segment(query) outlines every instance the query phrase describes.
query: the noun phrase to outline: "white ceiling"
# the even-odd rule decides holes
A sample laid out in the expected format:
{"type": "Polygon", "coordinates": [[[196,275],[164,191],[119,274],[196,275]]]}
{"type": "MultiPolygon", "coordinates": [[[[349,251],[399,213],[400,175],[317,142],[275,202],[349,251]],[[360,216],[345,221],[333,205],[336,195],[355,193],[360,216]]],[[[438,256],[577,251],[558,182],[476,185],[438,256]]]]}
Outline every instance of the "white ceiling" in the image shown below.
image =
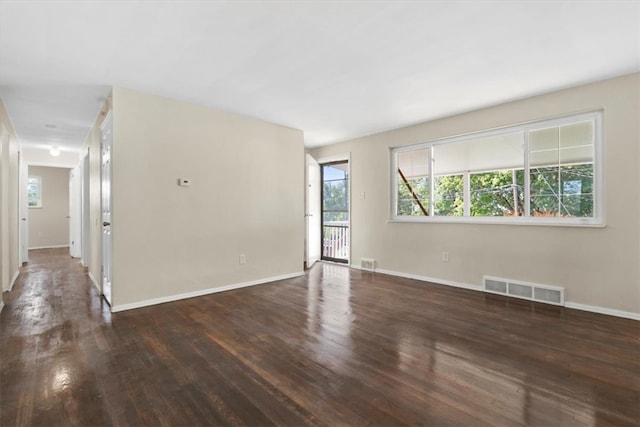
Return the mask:
{"type": "Polygon", "coordinates": [[[24,147],[38,148],[47,150],[54,145],[59,146],[62,151],[69,151],[81,148],[87,136],[89,128],[94,124],[110,90],[108,86],[87,86],[76,85],[34,86],[11,85],[0,87],[0,94],[10,115],[14,127],[24,147]]]}
{"type": "Polygon", "coordinates": [[[640,71],[640,3],[608,1],[283,1],[244,2],[240,1],[116,1],[0,1],[0,93],[22,143],[50,145],[56,141],[66,149],[79,148],[98,113],[99,105],[112,84],[230,111],[303,130],[306,146],[317,146],[571,86],[640,71]]]}

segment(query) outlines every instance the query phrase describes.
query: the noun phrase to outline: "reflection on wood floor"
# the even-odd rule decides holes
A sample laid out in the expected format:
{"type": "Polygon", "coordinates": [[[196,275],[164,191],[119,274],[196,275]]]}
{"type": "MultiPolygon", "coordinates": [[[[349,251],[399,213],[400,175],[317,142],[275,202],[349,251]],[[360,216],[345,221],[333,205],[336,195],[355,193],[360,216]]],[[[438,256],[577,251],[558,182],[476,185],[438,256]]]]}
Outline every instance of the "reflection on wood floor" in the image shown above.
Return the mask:
{"type": "Polygon", "coordinates": [[[110,315],[80,264],[61,249],[31,252],[31,262],[23,268],[14,290],[4,296],[6,304],[1,314],[1,426],[50,425],[261,425],[445,425],[640,426],[640,353],[639,322],[560,308],[350,269],[339,265],[317,264],[303,277],[110,315]]]}

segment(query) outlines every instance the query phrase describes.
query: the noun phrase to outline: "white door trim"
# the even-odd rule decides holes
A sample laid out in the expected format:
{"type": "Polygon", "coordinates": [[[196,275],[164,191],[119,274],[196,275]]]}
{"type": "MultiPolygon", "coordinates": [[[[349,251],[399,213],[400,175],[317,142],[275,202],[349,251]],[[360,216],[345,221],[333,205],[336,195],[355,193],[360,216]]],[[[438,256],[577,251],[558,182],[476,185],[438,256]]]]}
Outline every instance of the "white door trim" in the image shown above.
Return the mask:
{"type": "Polygon", "coordinates": [[[306,245],[305,250],[306,269],[312,267],[314,263],[320,260],[322,252],[321,229],[321,184],[321,177],[320,166],[316,159],[309,154],[305,154],[305,204],[306,245]]]}
{"type": "Polygon", "coordinates": [[[112,173],[113,169],[112,165],[113,153],[113,132],[112,111],[109,111],[100,127],[101,133],[100,153],[101,167],[101,213],[100,218],[101,224],[101,239],[102,257],[101,261],[102,289],[102,293],[109,305],[112,306],[112,244],[113,228],[111,224],[113,220],[112,213],[112,173]],[[105,179],[105,174],[104,157],[105,159],[104,146],[106,140],[109,140],[109,156],[108,177],[105,179]],[[105,199],[109,204],[105,212],[105,199]],[[105,192],[106,186],[108,191],[105,192]]]}
{"type": "Polygon", "coordinates": [[[19,220],[20,224],[19,231],[20,248],[19,255],[19,263],[21,265],[29,261],[28,254],[29,247],[28,228],[28,217],[29,215],[27,190],[28,182],[28,170],[29,166],[25,161],[21,152],[19,163],[19,171],[20,175],[19,180],[19,220]]]}
{"type": "Polygon", "coordinates": [[[70,169],[69,176],[69,218],[69,244],[70,256],[74,258],[80,258],[82,254],[81,225],[82,178],[80,165],[70,169]]]}

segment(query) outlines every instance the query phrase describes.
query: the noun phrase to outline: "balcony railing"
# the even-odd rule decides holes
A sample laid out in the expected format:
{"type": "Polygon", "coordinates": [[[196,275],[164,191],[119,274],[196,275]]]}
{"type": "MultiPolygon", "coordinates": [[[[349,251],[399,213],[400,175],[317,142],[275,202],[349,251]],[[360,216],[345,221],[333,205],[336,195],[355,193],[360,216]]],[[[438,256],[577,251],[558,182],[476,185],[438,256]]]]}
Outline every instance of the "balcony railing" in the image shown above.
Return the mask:
{"type": "Polygon", "coordinates": [[[348,221],[325,221],[323,225],[323,252],[322,254],[324,258],[339,260],[348,260],[349,252],[349,225],[348,221]]]}

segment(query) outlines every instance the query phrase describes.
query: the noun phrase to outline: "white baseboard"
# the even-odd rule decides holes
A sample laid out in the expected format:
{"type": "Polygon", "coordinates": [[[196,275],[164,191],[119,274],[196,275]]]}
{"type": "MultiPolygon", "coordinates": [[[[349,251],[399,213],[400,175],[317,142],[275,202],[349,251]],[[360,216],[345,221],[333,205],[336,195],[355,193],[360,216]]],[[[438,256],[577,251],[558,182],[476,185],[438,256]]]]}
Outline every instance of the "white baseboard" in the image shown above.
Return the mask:
{"type": "MultiPolygon", "coordinates": [[[[457,282],[441,279],[423,276],[405,273],[382,269],[375,269],[375,272],[401,277],[423,281],[476,291],[482,291],[482,285],[474,285],[457,282]]],[[[601,314],[624,318],[636,320],[640,320],[640,313],[629,312],[597,306],[586,305],[569,301],[565,301],[564,307],[571,309],[575,309],[585,311],[601,314]]],[[[369,270],[364,270],[359,266],[355,265],[351,265],[352,268],[368,271],[369,270]]]]}
{"type": "Polygon", "coordinates": [[[20,273],[20,270],[18,269],[13,276],[9,284],[9,289],[7,290],[11,291],[12,290],[15,283],[20,273]]]}
{"type": "Polygon", "coordinates": [[[43,246],[33,247],[29,247],[28,250],[33,250],[48,249],[67,248],[70,246],[67,244],[65,245],[57,245],[43,246]]]}
{"type": "Polygon", "coordinates": [[[594,306],[571,302],[565,300],[565,307],[573,309],[591,312],[601,314],[624,318],[635,320],[640,320],[640,313],[629,312],[597,306],[594,306]]]}
{"type": "Polygon", "coordinates": [[[100,286],[98,282],[92,273],[93,272],[88,272],[88,276],[90,280],[98,291],[99,293],[100,295],[102,291],[100,286]]]}
{"type": "Polygon", "coordinates": [[[113,312],[117,312],[139,308],[159,304],[211,294],[221,292],[252,286],[303,276],[305,272],[297,272],[293,273],[245,282],[227,285],[191,292],[146,300],[132,303],[117,305],[113,306],[111,310],[113,312]]]}
{"type": "MultiPolygon", "coordinates": [[[[453,287],[476,291],[482,291],[482,286],[469,284],[453,281],[418,275],[406,273],[383,269],[376,268],[374,272],[400,277],[438,284],[446,285],[453,287]]],[[[353,268],[362,269],[358,266],[350,266],[353,268]]],[[[362,271],[368,271],[367,269],[362,271]]]]}
{"type": "MultiPolygon", "coordinates": [[[[6,290],[2,290],[2,293],[11,291],[20,273],[20,270],[18,269],[13,276],[9,282],[9,288],[6,290]]],[[[4,303],[1,295],[0,297],[0,311],[1,313],[3,306],[4,308],[4,303]]]]}

